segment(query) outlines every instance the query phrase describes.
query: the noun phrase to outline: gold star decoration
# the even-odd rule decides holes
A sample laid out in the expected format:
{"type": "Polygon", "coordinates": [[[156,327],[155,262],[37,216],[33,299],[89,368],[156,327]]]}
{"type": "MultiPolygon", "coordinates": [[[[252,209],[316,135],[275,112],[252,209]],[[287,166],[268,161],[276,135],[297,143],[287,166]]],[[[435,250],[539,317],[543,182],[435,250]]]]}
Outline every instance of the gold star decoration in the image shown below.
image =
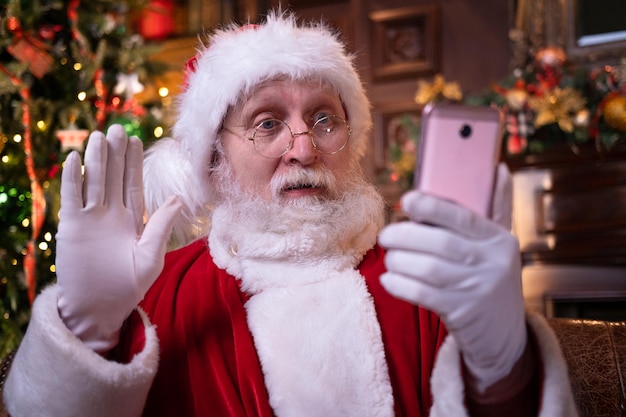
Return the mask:
{"type": "Polygon", "coordinates": [[[558,124],[559,128],[565,132],[570,133],[574,131],[574,118],[577,113],[584,108],[586,103],[580,92],[571,88],[563,88],[555,87],[541,95],[529,97],[529,106],[536,112],[535,125],[537,128],[555,123],[558,124]]]}

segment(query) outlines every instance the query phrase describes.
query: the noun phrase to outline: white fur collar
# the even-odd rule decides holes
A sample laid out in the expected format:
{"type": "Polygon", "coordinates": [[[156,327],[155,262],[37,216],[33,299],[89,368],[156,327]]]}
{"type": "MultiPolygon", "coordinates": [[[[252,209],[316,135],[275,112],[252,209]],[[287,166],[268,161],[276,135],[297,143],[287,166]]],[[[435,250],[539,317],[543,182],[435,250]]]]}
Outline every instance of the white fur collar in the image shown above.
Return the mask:
{"type": "Polygon", "coordinates": [[[373,303],[363,278],[355,268],[365,253],[375,241],[378,224],[360,224],[353,237],[320,235],[320,239],[314,239],[315,234],[303,230],[293,231],[298,236],[252,232],[228,220],[228,213],[218,209],[214,212],[209,242],[210,250],[217,264],[242,281],[242,288],[251,295],[246,305],[248,322],[262,366],[271,404],[278,417],[335,416],[390,416],[394,415],[392,390],[390,384],[380,329],[373,303]]]}

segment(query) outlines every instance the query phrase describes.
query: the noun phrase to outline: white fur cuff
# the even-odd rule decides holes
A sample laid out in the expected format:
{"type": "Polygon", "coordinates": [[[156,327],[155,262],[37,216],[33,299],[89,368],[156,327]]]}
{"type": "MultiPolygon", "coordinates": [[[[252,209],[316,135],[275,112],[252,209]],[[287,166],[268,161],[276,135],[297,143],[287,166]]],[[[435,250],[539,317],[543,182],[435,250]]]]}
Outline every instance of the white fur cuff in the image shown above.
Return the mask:
{"type": "MultiPolygon", "coordinates": [[[[544,375],[542,397],[540,404],[539,417],[574,417],[578,415],[571,390],[566,362],[555,334],[543,317],[534,313],[528,313],[527,321],[537,340],[543,365],[544,375]]],[[[430,417],[469,416],[464,404],[465,397],[464,386],[461,368],[461,356],[456,341],[449,335],[439,351],[431,381],[434,402],[430,413],[430,417]]]]}
{"type": "Polygon", "coordinates": [[[4,401],[12,417],[32,417],[39,416],[56,417],[85,416],[96,417],[103,416],[140,416],[152,381],[158,365],[158,342],[155,329],[140,310],[146,331],[146,344],[144,350],[134,357],[130,363],[124,364],[108,361],[86,347],[65,326],[59,316],[57,308],[57,287],[53,286],[43,291],[35,301],[28,330],[17,352],[4,389],[4,401]]]}

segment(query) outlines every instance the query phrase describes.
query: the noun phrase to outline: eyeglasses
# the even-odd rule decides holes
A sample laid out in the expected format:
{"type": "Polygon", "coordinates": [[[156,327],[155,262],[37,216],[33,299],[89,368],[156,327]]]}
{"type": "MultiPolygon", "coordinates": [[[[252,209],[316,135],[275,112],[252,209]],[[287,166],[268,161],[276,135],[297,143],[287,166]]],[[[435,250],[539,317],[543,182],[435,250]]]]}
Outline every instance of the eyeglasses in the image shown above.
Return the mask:
{"type": "MultiPolygon", "coordinates": [[[[294,133],[288,124],[284,121],[277,119],[266,119],[259,123],[254,129],[252,136],[245,137],[254,143],[255,150],[261,155],[270,158],[277,158],[282,156],[288,152],[292,147],[296,136],[309,135],[313,146],[317,150],[322,153],[334,155],[344,149],[352,133],[350,128],[348,122],[339,116],[322,114],[315,122],[308,131],[294,133]]],[[[223,129],[231,133],[236,134],[236,133],[225,127],[223,129]]]]}

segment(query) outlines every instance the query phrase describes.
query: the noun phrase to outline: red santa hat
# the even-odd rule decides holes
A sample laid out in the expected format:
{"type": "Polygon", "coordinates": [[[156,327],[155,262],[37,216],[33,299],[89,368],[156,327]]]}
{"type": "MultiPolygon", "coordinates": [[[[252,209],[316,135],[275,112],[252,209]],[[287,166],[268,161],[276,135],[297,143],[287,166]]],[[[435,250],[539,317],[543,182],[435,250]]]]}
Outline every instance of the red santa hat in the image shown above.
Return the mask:
{"type": "Polygon", "coordinates": [[[260,82],[281,76],[296,80],[317,77],[331,84],[338,93],[345,107],[352,132],[350,149],[358,159],[365,154],[368,133],[372,125],[370,105],[353,61],[353,56],[347,52],[337,33],[322,23],[297,24],[295,15],[278,11],[269,13],[264,23],[242,27],[231,25],[213,33],[195,58],[194,69],[188,73],[185,90],[179,97],[178,118],[173,128],[174,138],[160,139],[147,152],[144,173],[146,203],[149,213],[171,194],[179,194],[187,207],[180,225],[193,223],[212,201],[212,192],[207,186],[208,171],[221,125],[228,109],[252,91],[260,82]]]}

